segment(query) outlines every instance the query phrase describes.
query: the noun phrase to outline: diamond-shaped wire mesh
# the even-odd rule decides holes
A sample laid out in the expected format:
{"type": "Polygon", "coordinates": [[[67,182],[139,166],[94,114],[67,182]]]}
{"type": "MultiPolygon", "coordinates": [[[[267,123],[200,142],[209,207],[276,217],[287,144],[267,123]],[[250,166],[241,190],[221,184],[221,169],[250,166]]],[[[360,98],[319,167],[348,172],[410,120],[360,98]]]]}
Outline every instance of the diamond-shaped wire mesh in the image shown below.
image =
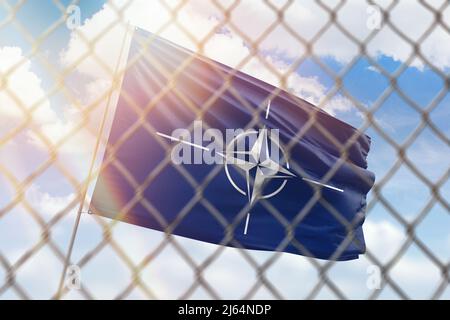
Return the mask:
{"type": "MultiPolygon", "coordinates": [[[[232,238],[234,227],[244,219],[248,208],[244,208],[230,226],[220,212],[201,194],[222,168],[216,166],[200,184],[182,166],[174,167],[194,191],[192,198],[180,212],[175,222],[168,225],[156,207],[142,196],[146,188],[170,162],[171,145],[162,138],[158,142],[167,152],[167,157],[140,184],[112,152],[102,165],[113,164],[135,190],[135,198],[122,210],[124,215],[138,202],[167,227],[164,234],[133,238],[135,233],[146,233],[94,215],[81,214],[89,204],[88,191],[101,168],[96,160],[107,143],[108,117],[112,112],[124,73],[130,65],[111,64],[96,49],[113,32],[130,29],[127,11],[134,5],[133,1],[112,1],[107,3],[109,19],[88,36],[83,28],[75,28],[70,35],[84,45],[84,51],[62,67],[56,66],[42,48],[61,28],[66,28],[68,16],[67,4],[56,0],[51,3],[58,16],[40,35],[24,26],[21,10],[32,1],[1,1],[5,15],[0,16],[0,31],[11,27],[24,38],[31,49],[6,69],[0,68],[0,112],[12,105],[20,120],[5,125],[0,132],[2,155],[13,145],[22,142],[25,134],[47,154],[42,159],[23,150],[21,154],[29,167],[19,177],[10,160],[0,162],[3,199],[0,205],[0,230],[10,230],[1,240],[22,241],[20,250],[11,250],[6,244],[0,245],[0,297],[34,298],[41,282],[50,283],[53,290],[36,296],[51,298],[191,298],[195,297],[218,298],[249,298],[266,297],[280,299],[288,297],[307,298],[334,297],[379,298],[387,291],[400,298],[414,297],[413,289],[398,279],[397,267],[409,259],[408,252],[412,247],[421,258],[419,265],[412,265],[428,280],[430,267],[436,272],[428,298],[444,298],[450,281],[449,275],[450,261],[447,252],[430,247],[420,229],[430,215],[440,215],[438,222],[450,230],[448,191],[449,165],[445,165],[443,173],[433,179],[408,153],[424,131],[431,132],[443,147],[444,156],[450,145],[449,131],[435,124],[432,115],[445,101],[450,85],[449,72],[425,53],[422,46],[436,28],[450,36],[447,0],[435,6],[426,1],[417,2],[431,17],[430,23],[417,38],[411,38],[391,16],[401,5],[401,1],[390,1],[379,8],[384,23],[361,38],[339,15],[351,5],[351,1],[315,1],[315,11],[326,18],[326,22],[307,34],[295,27],[287,17],[299,1],[261,1],[272,20],[257,31],[243,28],[244,22],[234,14],[245,1],[209,1],[208,6],[216,13],[209,17],[213,27],[208,30],[191,29],[184,24],[184,12],[191,1],[158,1],[166,18],[154,33],[161,36],[168,30],[177,30],[201,55],[217,34],[234,33],[245,43],[248,53],[241,55],[235,65],[236,70],[244,70],[254,62],[267,71],[281,88],[271,93],[275,97],[280,90],[288,90],[298,94],[303,89],[291,90],[290,77],[308,61],[332,84],[317,105],[324,109],[337,95],[349,101],[361,119],[360,132],[372,130],[395,159],[382,176],[378,176],[367,207],[368,221],[374,212],[381,209],[401,231],[396,243],[386,243],[396,251],[387,257],[367,247],[363,265],[379,267],[381,277],[380,288],[351,295],[352,273],[360,273],[361,266],[346,269],[347,276],[342,275],[342,263],[320,261],[299,256],[287,258],[279,251],[261,256],[249,251],[215,246],[193,252],[191,242],[172,236],[171,232],[194,204],[201,203],[228,232],[222,242],[241,246],[232,238]],[[429,192],[430,197],[411,219],[386,195],[393,180],[398,181],[402,170],[406,170],[429,192]],[[375,119],[393,96],[418,115],[417,126],[399,143],[388,128],[375,119]],[[49,99],[69,101],[79,120],[69,128],[54,127],[62,133],[56,138],[34,122],[49,99]],[[400,83],[417,60],[432,72],[440,87],[427,105],[419,104],[400,83]],[[30,60],[39,64],[53,85],[31,103],[9,85],[30,60]],[[353,85],[346,80],[363,59],[388,84],[369,105],[353,92],[353,85]],[[395,34],[399,41],[410,46],[410,52],[395,69],[389,71],[369,49],[374,40],[387,30],[395,34]],[[330,30],[337,30],[344,39],[355,47],[355,54],[338,68],[332,68],[320,52],[320,43],[330,30]],[[102,73],[104,87],[87,103],[71,85],[73,73],[87,61],[102,73]],[[301,52],[286,66],[280,68],[266,57],[264,44],[273,34],[289,39],[301,52]],[[38,209],[33,195],[42,194],[34,185],[43,179],[72,190],[71,196],[52,201],[50,194],[45,194],[38,209]],[[73,264],[81,268],[81,287],[75,291],[65,286],[58,295],[58,285],[65,266],[73,264]],[[66,162],[65,148],[74,141],[79,145],[91,140],[89,152],[71,156],[81,159],[76,169],[66,162]],[[281,272],[302,273],[303,296],[298,296],[281,272]],[[73,254],[69,245],[74,219],[80,224],[73,254]],[[238,296],[222,293],[227,281],[237,283],[233,290],[238,296]],[[278,268],[287,259],[293,264],[289,269],[278,268]],[[240,270],[230,270],[235,264],[240,270]]],[[[155,61],[151,61],[166,78],[168,86],[143,110],[128,92],[120,92],[139,120],[125,132],[117,144],[109,147],[115,150],[137,130],[142,128],[152,135],[157,131],[145,120],[147,114],[169,90],[199,117],[227,90],[248,110],[252,108],[228,82],[232,76],[214,70],[223,77],[223,87],[212,95],[201,109],[172,85],[178,75],[192,62],[189,58],[178,69],[178,74],[171,74],[155,61]]],[[[321,198],[319,189],[293,222],[299,224],[313,204],[319,202],[350,230],[351,226],[332,205],[321,198]]],[[[342,160],[355,135],[347,145],[342,145],[311,117],[310,122],[295,135],[299,139],[313,125],[341,150],[342,160]]],[[[267,201],[262,201],[263,206],[287,229],[294,227],[267,201]]],[[[122,61],[126,54],[126,41],[117,36],[115,41],[122,44],[113,60],[122,61]]],[[[287,237],[279,246],[280,251],[291,242],[303,253],[306,249],[292,238],[287,237]]],[[[258,127],[259,114],[254,114],[247,128],[258,127]]],[[[331,169],[324,180],[330,179],[339,167],[331,169]]],[[[368,275],[363,267],[362,283],[365,287],[368,275]]],[[[387,226],[379,237],[389,236],[390,230],[387,226]]],[[[346,241],[334,254],[339,258],[346,241]]],[[[367,1],[367,6],[376,5],[376,1],[367,1]]],[[[297,18],[309,21],[306,15],[297,18]]],[[[286,149],[293,148],[294,140],[286,149]]]]}

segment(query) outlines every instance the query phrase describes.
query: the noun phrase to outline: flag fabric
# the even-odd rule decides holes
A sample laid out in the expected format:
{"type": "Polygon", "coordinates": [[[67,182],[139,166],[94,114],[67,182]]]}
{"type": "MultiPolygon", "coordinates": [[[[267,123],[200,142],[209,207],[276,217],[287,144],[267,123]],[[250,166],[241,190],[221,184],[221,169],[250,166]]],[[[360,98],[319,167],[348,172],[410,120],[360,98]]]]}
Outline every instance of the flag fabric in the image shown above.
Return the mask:
{"type": "Polygon", "coordinates": [[[150,33],[137,29],[133,34],[123,83],[100,173],[92,196],[90,211],[95,214],[140,226],[210,243],[249,249],[286,252],[323,259],[340,260],[355,259],[366,251],[362,227],[365,215],[366,197],[374,182],[374,176],[367,168],[366,158],[370,147],[370,138],[353,127],[335,118],[302,99],[239,71],[201,56],[150,33]],[[250,132],[258,132],[253,147],[247,139],[243,146],[250,149],[240,166],[228,165],[237,153],[227,153],[227,145],[213,156],[224,159],[222,164],[207,163],[195,153],[209,151],[210,141],[187,141],[185,137],[177,138],[172,134],[180,129],[188,130],[194,137],[200,120],[204,128],[213,128],[225,137],[227,129],[243,128],[250,132]],[[250,162],[251,152],[260,150],[266,142],[279,147],[283,164],[269,160],[250,162]],[[187,154],[190,148],[192,163],[175,163],[172,158],[175,147],[187,154]],[[267,132],[271,129],[278,129],[278,142],[274,142],[267,132]]]}

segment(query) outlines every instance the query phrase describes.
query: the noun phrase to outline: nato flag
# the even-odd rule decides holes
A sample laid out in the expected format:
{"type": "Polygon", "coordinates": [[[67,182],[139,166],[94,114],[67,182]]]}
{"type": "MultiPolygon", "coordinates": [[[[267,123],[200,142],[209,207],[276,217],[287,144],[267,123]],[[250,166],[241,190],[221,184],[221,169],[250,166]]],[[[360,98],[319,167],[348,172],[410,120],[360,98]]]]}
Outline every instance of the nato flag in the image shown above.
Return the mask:
{"type": "Polygon", "coordinates": [[[366,250],[362,227],[365,215],[366,196],[374,182],[374,176],[367,168],[366,158],[370,147],[370,137],[298,97],[229,67],[196,54],[152,34],[137,29],[133,34],[121,91],[101,169],[92,198],[90,209],[92,213],[144,227],[215,244],[247,249],[288,252],[321,259],[338,260],[355,259],[366,250]]]}

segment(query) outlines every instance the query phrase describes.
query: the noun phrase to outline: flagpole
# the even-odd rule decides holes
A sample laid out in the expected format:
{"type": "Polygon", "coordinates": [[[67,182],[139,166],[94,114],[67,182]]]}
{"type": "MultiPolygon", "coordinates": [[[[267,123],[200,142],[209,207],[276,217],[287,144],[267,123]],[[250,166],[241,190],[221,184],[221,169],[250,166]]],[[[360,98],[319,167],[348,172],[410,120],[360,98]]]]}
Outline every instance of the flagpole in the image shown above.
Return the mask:
{"type": "Polygon", "coordinates": [[[96,157],[100,146],[101,138],[103,133],[110,107],[112,96],[115,86],[116,80],[116,76],[118,72],[120,62],[121,62],[126,41],[129,32],[130,24],[129,21],[126,26],[126,31],[121,46],[118,59],[115,66],[111,88],[108,94],[107,103],[103,115],[92,157],[87,177],[82,190],[82,199],[81,199],[76,218],[72,231],[71,237],[61,276],[57,293],[55,299],[59,300],[62,295],[64,287],[64,282],[66,277],[66,273],[70,262],[73,249],[83,210],[84,204],[92,177],[96,157]]]}

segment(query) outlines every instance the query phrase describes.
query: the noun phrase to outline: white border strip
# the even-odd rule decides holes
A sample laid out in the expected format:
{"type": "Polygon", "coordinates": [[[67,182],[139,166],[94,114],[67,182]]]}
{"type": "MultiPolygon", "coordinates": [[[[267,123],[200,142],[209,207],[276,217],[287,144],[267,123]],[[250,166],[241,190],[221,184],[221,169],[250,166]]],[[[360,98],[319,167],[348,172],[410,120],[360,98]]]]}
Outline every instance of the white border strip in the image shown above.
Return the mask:
{"type": "Polygon", "coordinates": [[[247,213],[246,223],[245,224],[244,235],[247,235],[249,221],[250,215],[250,213],[247,213]]]}
{"type": "Polygon", "coordinates": [[[322,183],[311,179],[305,178],[301,178],[305,181],[309,182],[313,184],[319,185],[339,192],[344,192],[344,190],[336,187],[325,184],[322,183]]]}
{"type": "Polygon", "coordinates": [[[271,104],[271,100],[269,100],[266,112],[265,119],[268,119],[270,111],[271,104]]]}
{"type": "Polygon", "coordinates": [[[170,136],[159,132],[155,133],[160,136],[172,140],[170,141],[175,141],[188,145],[201,149],[206,151],[210,151],[210,149],[197,144],[196,144],[186,141],[170,136]]]}

